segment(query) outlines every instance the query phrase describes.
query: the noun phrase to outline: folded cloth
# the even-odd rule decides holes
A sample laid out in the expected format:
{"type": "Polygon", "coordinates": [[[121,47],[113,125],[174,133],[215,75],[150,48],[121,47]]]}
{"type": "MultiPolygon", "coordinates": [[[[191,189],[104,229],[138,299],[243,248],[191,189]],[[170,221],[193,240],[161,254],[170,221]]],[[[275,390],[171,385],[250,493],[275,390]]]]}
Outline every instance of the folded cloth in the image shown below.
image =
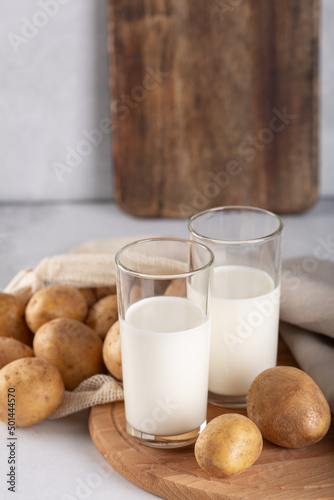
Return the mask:
{"type": "Polygon", "coordinates": [[[327,336],[315,333],[309,331],[290,324],[281,322],[280,327],[280,334],[293,354],[299,366],[307,373],[308,373],[321,389],[330,406],[332,414],[334,414],[334,339],[327,336]]]}
{"type": "Polygon", "coordinates": [[[281,302],[280,313],[281,320],[315,332],[321,333],[330,336],[334,338],[334,262],[319,260],[312,256],[307,256],[287,260],[283,263],[282,270],[281,302]]]}
{"type": "Polygon", "coordinates": [[[7,293],[17,293],[25,291],[28,296],[35,292],[41,287],[55,283],[64,283],[78,287],[102,287],[114,285],[116,280],[115,271],[115,255],[120,248],[129,243],[136,240],[151,237],[149,236],[124,236],[122,237],[101,239],[89,241],[67,253],[44,258],[34,269],[30,268],[19,272],[10,282],[4,290],[7,293]]]}
{"type": "Polygon", "coordinates": [[[319,260],[312,256],[307,256],[287,260],[283,263],[282,272],[280,317],[281,321],[280,332],[301,368],[312,377],[321,389],[330,405],[331,411],[334,415],[334,268],[334,262],[319,260]]]}

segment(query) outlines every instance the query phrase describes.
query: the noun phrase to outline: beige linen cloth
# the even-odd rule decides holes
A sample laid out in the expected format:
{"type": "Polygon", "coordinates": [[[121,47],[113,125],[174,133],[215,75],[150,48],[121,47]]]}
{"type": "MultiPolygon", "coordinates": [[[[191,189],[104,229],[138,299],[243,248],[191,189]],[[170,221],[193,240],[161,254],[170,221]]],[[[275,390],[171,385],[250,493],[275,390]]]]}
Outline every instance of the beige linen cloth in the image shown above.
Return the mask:
{"type": "Polygon", "coordinates": [[[301,368],[312,377],[322,390],[330,406],[332,414],[334,414],[334,262],[330,261],[319,260],[312,256],[305,256],[287,260],[283,263],[280,316],[280,333],[301,368]]]}
{"type": "MultiPolygon", "coordinates": [[[[330,405],[332,413],[334,413],[334,262],[317,260],[313,257],[307,256],[283,262],[280,320],[281,318],[280,333],[289,347],[301,368],[313,378],[322,390],[330,405]]],[[[89,241],[67,254],[57,255],[43,259],[35,268],[19,272],[6,287],[4,291],[8,293],[24,293],[29,296],[41,287],[56,283],[65,283],[80,287],[99,287],[115,285],[115,265],[114,258],[118,249],[128,243],[151,235],[141,235],[117,238],[111,238],[89,241]]],[[[83,381],[74,391],[65,391],[63,402],[50,418],[56,419],[94,405],[123,399],[122,384],[111,376],[100,374],[83,381]]]]}

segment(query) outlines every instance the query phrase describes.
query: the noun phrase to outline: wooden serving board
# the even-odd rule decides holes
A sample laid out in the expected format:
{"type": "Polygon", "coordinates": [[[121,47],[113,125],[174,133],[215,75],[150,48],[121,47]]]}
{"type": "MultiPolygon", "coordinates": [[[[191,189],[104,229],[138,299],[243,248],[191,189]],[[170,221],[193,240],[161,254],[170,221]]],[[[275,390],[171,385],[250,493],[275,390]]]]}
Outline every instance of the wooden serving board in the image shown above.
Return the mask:
{"type": "Polygon", "coordinates": [[[318,195],[318,54],[319,0],[109,0],[109,35],[112,141],[116,201],[123,210],[137,216],[187,217],[204,209],[224,205],[251,205],[266,208],[278,213],[300,212],[313,205],[318,195]]]}
{"type": "MultiPolygon", "coordinates": [[[[333,422],[328,433],[319,443],[303,449],[284,449],[264,440],[264,448],[258,460],[247,470],[239,475],[224,479],[209,476],[196,463],[192,445],[182,449],[167,450],[153,449],[136,443],[126,434],[124,406],[123,401],[91,407],[89,422],[90,434],[95,445],[107,462],[121,475],[142,488],[166,500],[178,500],[267,499],[300,500],[334,498],[334,427],[333,422]]],[[[286,365],[296,365],[285,345],[280,342],[279,363],[286,365]]],[[[226,410],[208,404],[208,420],[232,410],[226,410]]],[[[246,411],[237,411],[245,415],[246,411]]]]}

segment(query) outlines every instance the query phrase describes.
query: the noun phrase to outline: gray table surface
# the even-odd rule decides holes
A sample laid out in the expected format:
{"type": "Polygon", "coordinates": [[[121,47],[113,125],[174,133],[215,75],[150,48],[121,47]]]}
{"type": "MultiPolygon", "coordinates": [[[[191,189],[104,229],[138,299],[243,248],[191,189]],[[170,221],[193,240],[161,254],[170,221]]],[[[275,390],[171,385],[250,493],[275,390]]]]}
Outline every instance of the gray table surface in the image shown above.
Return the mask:
{"type": "MultiPolygon", "coordinates": [[[[106,464],[91,441],[87,425],[88,411],[85,410],[60,420],[43,422],[30,428],[17,429],[18,468],[17,489],[15,494],[7,491],[6,479],[7,455],[6,445],[7,427],[0,424],[0,498],[5,500],[13,498],[17,500],[63,500],[88,499],[101,500],[106,498],[142,500],[155,497],[127,481],[106,464]]],[[[125,235],[151,234],[187,237],[186,220],[174,219],[148,219],[138,218],[125,214],[114,203],[66,203],[48,204],[14,204],[0,205],[0,291],[19,270],[34,267],[43,257],[64,253],[88,240],[125,235]]],[[[283,254],[284,258],[313,254],[320,243],[327,245],[328,259],[334,259],[334,198],[320,200],[309,212],[282,217],[285,224],[283,254]]]]}
{"type": "MultiPolygon", "coordinates": [[[[56,254],[67,252],[72,248],[88,240],[124,235],[153,234],[160,236],[165,235],[181,237],[187,237],[187,220],[180,219],[137,218],[124,213],[114,203],[70,203],[50,204],[25,204],[0,205],[0,254],[1,258],[0,275],[0,289],[2,289],[19,270],[34,266],[44,257],[56,254]]],[[[310,253],[312,254],[319,238],[328,238],[334,231],[334,198],[321,199],[311,210],[300,214],[282,216],[285,225],[284,234],[283,254],[284,258],[310,253]]]]}

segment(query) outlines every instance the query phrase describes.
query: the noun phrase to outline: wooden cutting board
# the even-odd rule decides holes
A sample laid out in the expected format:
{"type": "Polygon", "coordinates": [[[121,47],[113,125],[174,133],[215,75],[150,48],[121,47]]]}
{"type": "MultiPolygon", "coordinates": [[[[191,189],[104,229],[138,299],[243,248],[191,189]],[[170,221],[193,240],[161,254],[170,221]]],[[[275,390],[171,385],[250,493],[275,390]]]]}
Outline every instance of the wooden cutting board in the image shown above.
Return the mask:
{"type": "MultiPolygon", "coordinates": [[[[303,449],[283,449],[264,440],[264,448],[257,462],[242,474],[224,479],[210,477],[197,465],[192,446],[183,449],[163,450],[149,448],[132,441],[126,433],[124,407],[123,402],[94,406],[90,411],[89,424],[90,434],[95,445],[107,462],[121,475],[142,488],[166,500],[179,500],[266,499],[300,500],[334,498],[334,427],[333,423],[328,433],[319,443],[303,449]]],[[[279,364],[297,366],[285,344],[280,340],[279,351],[279,364]]],[[[228,411],[208,404],[208,420],[228,411]]],[[[246,411],[237,411],[245,415],[246,411]]]]}
{"type": "Polygon", "coordinates": [[[186,217],[201,210],[216,206],[235,204],[259,206],[280,213],[300,212],[313,205],[318,195],[318,38],[319,0],[109,0],[109,37],[112,132],[115,194],[119,206],[128,213],[139,216],[186,217]]]}

